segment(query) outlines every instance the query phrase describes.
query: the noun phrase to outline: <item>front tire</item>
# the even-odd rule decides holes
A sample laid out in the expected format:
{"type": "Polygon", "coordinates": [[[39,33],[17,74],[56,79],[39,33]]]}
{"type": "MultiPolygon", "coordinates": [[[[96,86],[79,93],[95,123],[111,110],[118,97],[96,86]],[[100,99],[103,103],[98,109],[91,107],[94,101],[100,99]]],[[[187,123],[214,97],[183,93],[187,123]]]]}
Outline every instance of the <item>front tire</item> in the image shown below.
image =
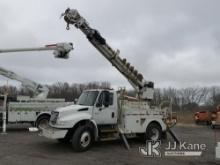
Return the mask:
{"type": "Polygon", "coordinates": [[[74,150],[74,151],[79,152],[87,151],[91,146],[94,140],[92,128],[88,126],[79,126],[74,133],[72,139],[72,146],[74,150]]]}
{"type": "Polygon", "coordinates": [[[146,134],[146,139],[149,140],[156,141],[161,139],[162,134],[162,130],[160,125],[156,123],[152,123],[147,127],[146,134]]]}

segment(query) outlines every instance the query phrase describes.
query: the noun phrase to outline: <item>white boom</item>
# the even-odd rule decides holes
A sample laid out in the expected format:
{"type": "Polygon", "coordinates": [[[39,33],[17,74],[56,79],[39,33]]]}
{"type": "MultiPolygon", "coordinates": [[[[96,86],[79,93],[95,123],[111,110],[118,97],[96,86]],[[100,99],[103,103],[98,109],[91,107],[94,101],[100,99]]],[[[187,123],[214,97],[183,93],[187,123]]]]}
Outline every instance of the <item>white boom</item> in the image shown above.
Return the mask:
{"type": "Polygon", "coordinates": [[[73,51],[73,44],[71,43],[59,43],[55,44],[47,45],[43,47],[24,48],[20,48],[0,49],[0,53],[7,53],[18,52],[35,51],[43,51],[54,50],[54,52],[53,53],[56,58],[62,58],[66,59],[69,58],[69,53],[72,49],[73,51]]]}
{"type": "Polygon", "coordinates": [[[49,90],[47,87],[37,83],[33,81],[20,76],[13,72],[5,69],[1,67],[0,68],[0,75],[1,75],[10,79],[12,79],[18,81],[22,83],[22,87],[23,86],[32,91],[33,93],[34,91],[35,98],[42,99],[48,98],[47,97],[49,90]]]}
{"type": "MultiPolygon", "coordinates": [[[[22,48],[4,49],[0,49],[0,53],[22,52],[29,51],[43,51],[54,50],[53,54],[54,54],[56,58],[62,58],[66,59],[69,57],[69,53],[72,49],[73,51],[73,44],[71,43],[58,43],[56,44],[46,45],[45,47],[29,48],[22,48]]],[[[0,67],[0,75],[4,76],[11,79],[16,80],[22,83],[22,85],[33,92],[34,92],[35,98],[42,99],[48,98],[47,97],[49,90],[47,87],[33,81],[20,76],[13,72],[0,67]]]]}
{"type": "Polygon", "coordinates": [[[75,25],[75,27],[80,29],[86,36],[89,41],[113,66],[115,66],[118,71],[123,75],[124,75],[137,92],[140,98],[146,100],[151,100],[153,99],[154,87],[154,83],[152,82],[147,81],[144,79],[142,74],[138,73],[138,71],[132,66],[128,63],[126,59],[124,59],[120,58],[119,54],[119,50],[115,50],[110,47],[106,41],[97,30],[90,27],[88,22],[81,16],[77,10],[68,8],[62,15],[67,23],[67,30],[69,30],[69,25],[71,24],[75,25]]]}

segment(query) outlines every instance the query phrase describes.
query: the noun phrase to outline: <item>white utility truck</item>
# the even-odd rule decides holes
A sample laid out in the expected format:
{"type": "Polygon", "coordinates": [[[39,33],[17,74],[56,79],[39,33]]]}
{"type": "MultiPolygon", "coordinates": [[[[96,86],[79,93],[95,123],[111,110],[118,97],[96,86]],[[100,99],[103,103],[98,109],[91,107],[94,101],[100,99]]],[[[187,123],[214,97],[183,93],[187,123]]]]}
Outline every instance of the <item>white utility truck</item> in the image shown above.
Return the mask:
{"type": "MultiPolygon", "coordinates": [[[[33,92],[34,96],[33,98],[26,96],[18,96],[15,101],[7,101],[6,116],[6,123],[31,123],[38,127],[44,127],[47,125],[50,118],[50,112],[58,107],[61,107],[73,104],[72,102],[65,102],[65,99],[57,99],[47,98],[49,90],[47,87],[28,79],[21,76],[13,72],[0,67],[0,75],[18,81],[22,83],[22,86],[28,89],[33,92]]],[[[30,48],[8,49],[3,49],[5,50],[0,49],[0,53],[14,52],[33,51],[54,50],[55,57],[60,58],[68,58],[68,54],[73,48],[72,43],[57,43],[59,44],[48,45],[44,47],[38,48],[30,48]]],[[[3,110],[0,108],[0,113],[3,114],[3,110]]],[[[0,115],[0,121],[4,118],[0,115]]]]}
{"type": "Polygon", "coordinates": [[[145,139],[149,139],[155,141],[161,139],[163,133],[165,133],[175,122],[172,117],[172,113],[167,108],[155,107],[151,106],[150,103],[153,98],[154,90],[154,83],[145,80],[141,74],[132,66],[126,60],[119,57],[119,52],[112,49],[98,31],[90,27],[86,20],[79,14],[77,10],[72,9],[68,9],[62,15],[67,23],[67,29],[69,29],[69,24],[73,24],[82,31],[93,46],[127,79],[137,92],[137,97],[133,97],[127,96],[125,90],[120,90],[117,92],[110,89],[97,89],[84,91],[79,98],[77,104],[57,109],[51,112],[51,116],[49,126],[48,128],[42,129],[41,135],[51,139],[56,139],[62,142],[71,142],[72,146],[75,151],[87,151],[94,141],[102,140],[104,141],[122,138],[128,149],[129,147],[126,138],[139,136],[145,139]]]}

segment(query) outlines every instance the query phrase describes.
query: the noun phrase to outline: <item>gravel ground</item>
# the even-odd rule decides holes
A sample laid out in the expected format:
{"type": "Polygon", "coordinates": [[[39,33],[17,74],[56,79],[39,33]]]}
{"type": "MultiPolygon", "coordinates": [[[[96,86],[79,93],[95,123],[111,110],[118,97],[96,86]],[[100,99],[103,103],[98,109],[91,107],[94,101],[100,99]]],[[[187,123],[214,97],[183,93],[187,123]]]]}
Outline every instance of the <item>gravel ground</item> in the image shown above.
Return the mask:
{"type": "MultiPolygon", "coordinates": [[[[178,125],[173,129],[181,141],[185,141],[189,143],[205,143],[208,147],[201,157],[165,157],[162,153],[162,158],[147,158],[139,153],[139,147],[144,145],[144,144],[135,139],[129,140],[131,146],[131,150],[126,150],[121,141],[103,142],[96,143],[89,151],[82,153],[77,153],[73,152],[70,145],[66,144],[62,144],[55,141],[47,139],[43,137],[39,137],[37,133],[30,133],[24,126],[16,127],[11,127],[6,135],[0,135],[0,165],[51,165],[71,165],[75,164],[79,165],[83,164],[88,165],[118,164],[129,165],[134,164],[139,165],[143,164],[158,165],[195,165],[199,164],[202,165],[211,165],[220,164],[220,162],[215,161],[215,140],[220,141],[220,129],[213,130],[207,126],[185,125],[178,125]]],[[[168,145],[168,141],[173,141],[168,135],[168,140],[162,142],[162,149],[168,145]]]]}

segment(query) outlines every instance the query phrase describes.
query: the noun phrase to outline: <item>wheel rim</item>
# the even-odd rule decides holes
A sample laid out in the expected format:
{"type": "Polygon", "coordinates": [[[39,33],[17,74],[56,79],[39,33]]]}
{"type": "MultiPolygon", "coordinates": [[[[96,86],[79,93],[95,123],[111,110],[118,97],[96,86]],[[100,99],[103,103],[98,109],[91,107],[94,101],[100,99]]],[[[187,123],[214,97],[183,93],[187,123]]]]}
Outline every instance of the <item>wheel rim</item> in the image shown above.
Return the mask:
{"type": "Polygon", "coordinates": [[[42,119],[42,121],[41,119],[38,125],[39,128],[42,129],[40,128],[44,128],[48,127],[49,123],[50,122],[46,119],[42,119]]]}
{"type": "Polygon", "coordinates": [[[82,147],[86,147],[90,144],[91,140],[91,137],[89,132],[84,132],[81,137],[80,140],[81,145],[82,147]]]}
{"type": "Polygon", "coordinates": [[[150,136],[151,140],[155,141],[159,139],[159,130],[155,128],[154,127],[151,131],[151,138],[150,136]]]}

